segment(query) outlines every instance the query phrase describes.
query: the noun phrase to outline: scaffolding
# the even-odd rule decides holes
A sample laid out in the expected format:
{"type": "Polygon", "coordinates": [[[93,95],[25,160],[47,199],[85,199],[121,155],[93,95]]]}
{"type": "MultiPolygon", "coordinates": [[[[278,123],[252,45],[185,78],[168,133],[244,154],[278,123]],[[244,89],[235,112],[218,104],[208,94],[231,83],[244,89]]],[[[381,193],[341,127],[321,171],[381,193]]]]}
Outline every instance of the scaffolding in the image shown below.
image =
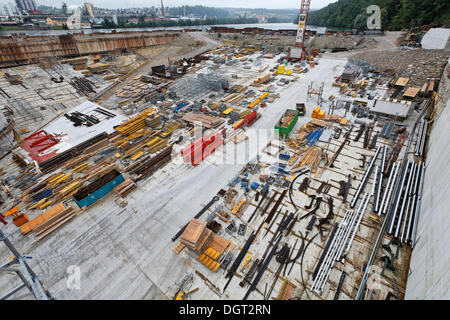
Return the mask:
{"type": "Polygon", "coordinates": [[[321,106],[321,105],[323,101],[322,95],[323,95],[324,82],[320,83],[318,87],[314,87],[314,84],[312,80],[308,86],[307,98],[307,102],[313,95],[317,95],[317,105],[321,106]]]}
{"type": "Polygon", "coordinates": [[[12,289],[7,293],[0,296],[0,300],[6,300],[24,288],[27,288],[29,292],[25,293],[21,296],[17,296],[16,299],[23,298],[32,295],[38,300],[52,300],[53,298],[49,291],[45,289],[38,277],[26,262],[26,260],[31,259],[31,256],[22,256],[13,245],[5,234],[0,229],[0,241],[3,241],[13,255],[12,259],[8,262],[0,266],[0,273],[15,273],[20,280],[21,284],[12,289]],[[14,266],[18,265],[18,267],[14,266]]]}

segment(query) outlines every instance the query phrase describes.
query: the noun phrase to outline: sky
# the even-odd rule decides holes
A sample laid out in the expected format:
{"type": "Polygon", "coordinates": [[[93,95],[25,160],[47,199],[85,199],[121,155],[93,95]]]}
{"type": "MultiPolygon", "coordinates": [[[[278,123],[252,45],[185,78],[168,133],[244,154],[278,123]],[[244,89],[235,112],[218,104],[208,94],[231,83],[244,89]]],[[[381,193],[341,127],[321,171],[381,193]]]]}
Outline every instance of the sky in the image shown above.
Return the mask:
{"type": "MultiPolygon", "coordinates": [[[[175,7],[185,5],[200,5],[214,7],[256,8],[261,8],[280,9],[287,8],[291,9],[300,7],[301,0],[230,0],[163,0],[164,6],[175,7]]],[[[86,0],[95,6],[105,8],[133,8],[143,7],[160,6],[160,0],[86,0]]],[[[311,8],[318,9],[337,1],[335,0],[311,0],[311,8]]],[[[53,6],[54,7],[61,7],[62,0],[35,0],[37,4],[53,6]]],[[[63,0],[69,5],[80,5],[86,1],[81,0],[63,0]]]]}

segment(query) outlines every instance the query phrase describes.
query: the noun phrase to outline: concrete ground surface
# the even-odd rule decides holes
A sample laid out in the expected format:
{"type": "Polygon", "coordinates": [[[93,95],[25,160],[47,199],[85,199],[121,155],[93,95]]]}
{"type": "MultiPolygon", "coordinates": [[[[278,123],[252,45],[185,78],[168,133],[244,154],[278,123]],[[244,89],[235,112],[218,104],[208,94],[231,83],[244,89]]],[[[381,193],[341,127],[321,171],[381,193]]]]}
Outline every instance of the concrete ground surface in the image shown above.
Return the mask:
{"type": "MultiPolygon", "coordinates": [[[[39,242],[32,236],[22,236],[19,230],[10,225],[5,228],[11,240],[23,254],[34,256],[29,263],[56,299],[171,299],[176,291],[175,283],[187,273],[197,270],[203,274],[216,286],[222,289],[226,281],[222,270],[212,273],[184,250],[177,256],[172,250],[176,243],[171,241],[172,236],[195,215],[220,189],[224,189],[248,161],[253,160],[267,144],[262,142],[255,147],[244,143],[236,145],[230,142],[196,167],[182,162],[179,151],[175,150],[171,162],[150,177],[139,182],[138,188],[126,197],[128,205],[124,208],[118,206],[111,195],[106,196],[48,237],[39,242]],[[225,154],[228,159],[249,153],[248,147],[252,152],[245,160],[238,163],[224,163],[220,160],[225,154]],[[80,271],[80,288],[73,282],[73,269],[80,271]]],[[[294,109],[297,102],[306,102],[306,116],[299,118],[296,129],[310,121],[311,110],[316,106],[315,95],[308,100],[307,93],[311,81],[317,84],[324,83],[324,100],[333,95],[339,98],[339,89],[332,85],[338,75],[342,74],[348,58],[357,52],[328,53],[321,56],[318,64],[289,85],[276,88],[281,97],[258,111],[262,117],[246,132],[250,135],[252,130],[265,130],[269,139],[278,140],[271,130],[287,108],[294,109]]],[[[358,234],[360,239],[354,242],[349,255],[349,263],[332,271],[322,295],[308,294],[314,299],[333,299],[335,285],[339,280],[340,271],[345,269],[349,276],[341,294],[341,299],[353,299],[362,268],[366,262],[376,236],[378,225],[369,221],[366,213],[358,234]]],[[[358,169],[360,155],[372,156],[375,151],[362,149],[362,140],[345,147],[336,164],[337,170],[326,170],[320,180],[333,182],[332,194],[337,195],[339,184],[335,183],[344,179],[349,170],[358,176],[352,184],[349,200],[355,192],[364,170],[358,169]]],[[[238,286],[239,279],[235,277],[225,294],[217,295],[196,275],[193,287],[200,287],[192,299],[241,299],[246,291],[238,286]]],[[[304,275],[307,280],[323,250],[326,240],[319,237],[311,246],[303,266],[304,275]]],[[[238,74],[240,79],[233,79],[229,84],[247,84],[258,74],[256,69],[250,71],[237,66],[223,66],[219,71],[225,75],[238,74]]],[[[192,37],[207,44],[199,49],[170,58],[176,59],[191,57],[221,44],[202,33],[191,33],[192,37]]],[[[385,50],[396,51],[395,42],[400,33],[390,33],[385,37],[377,38],[377,47],[369,49],[374,52],[385,50]]],[[[297,287],[295,297],[304,299],[308,298],[302,289],[300,267],[297,262],[290,277],[297,287]]],[[[264,283],[271,285],[276,264],[272,262],[259,285],[259,290],[264,291],[264,283]]],[[[263,254],[271,234],[265,238],[259,239],[252,248],[254,255],[263,254]]],[[[134,73],[146,73],[152,66],[167,63],[167,56],[163,55],[134,73]]],[[[335,203],[335,223],[345,215],[345,207],[339,199],[335,203]]],[[[5,291],[17,284],[9,277],[0,279],[0,285],[5,291]]],[[[303,194],[295,193],[294,200],[297,204],[304,205],[310,200],[303,194]]],[[[239,248],[248,235],[244,237],[221,235],[232,240],[239,248]]],[[[343,140],[342,135],[340,140],[333,140],[329,147],[331,156],[343,140]]],[[[418,114],[411,109],[406,123],[410,128],[418,114]]],[[[1,262],[7,258],[9,253],[1,246],[0,251],[1,262]]],[[[254,290],[249,299],[262,299],[261,293],[254,290]]],[[[284,211],[293,209],[286,198],[282,204],[284,211]]],[[[271,296],[276,296],[282,281],[278,281],[271,296]]],[[[400,276],[398,280],[403,295],[405,280],[400,276]]],[[[399,262],[407,258],[407,250],[402,249],[399,262]]],[[[255,229],[261,221],[257,217],[250,227],[255,229]]],[[[277,65],[276,59],[267,60],[271,68],[277,65]]],[[[385,88],[376,88],[380,97],[386,93],[385,88]]],[[[253,211],[251,206],[244,213],[245,219],[253,211]]],[[[384,145],[388,142],[380,138],[377,145],[384,145]]],[[[322,215],[327,213],[325,204],[320,210],[322,215]]],[[[401,272],[406,277],[408,271],[405,265],[401,272]]],[[[296,237],[289,237],[289,244],[293,245],[296,237]]],[[[315,180],[311,185],[316,188],[321,184],[315,180]]],[[[303,221],[300,230],[305,230],[307,221],[303,221]]],[[[372,182],[370,178],[366,191],[370,189],[372,182]]],[[[356,135],[354,128],[351,138],[356,135]]]]}
{"type": "MultiPolygon", "coordinates": [[[[30,264],[41,277],[44,283],[58,299],[152,299],[170,296],[172,287],[190,268],[191,261],[186,258],[184,263],[179,263],[180,256],[176,256],[172,251],[174,244],[170,239],[200,208],[242,168],[242,164],[232,165],[212,165],[206,162],[196,167],[183,163],[179,164],[170,163],[156,174],[140,184],[138,189],[127,197],[128,205],[124,212],[108,195],[49,238],[37,244],[31,237],[23,237],[18,229],[10,235],[11,239],[23,253],[32,253],[33,257],[30,264]],[[81,269],[81,290],[69,290],[67,284],[69,274],[66,269],[73,264],[81,269]]],[[[268,106],[262,113],[262,118],[255,123],[254,129],[272,129],[287,107],[294,107],[296,102],[306,101],[307,88],[310,81],[324,81],[328,91],[336,75],[343,71],[345,60],[321,59],[319,65],[288,87],[284,87],[280,92],[281,98],[268,106]]],[[[196,294],[196,298],[217,298],[205,288],[196,294]]],[[[307,113],[316,105],[312,101],[308,104],[307,113]]],[[[236,296],[230,295],[234,298],[240,298],[240,291],[236,296]]]]}

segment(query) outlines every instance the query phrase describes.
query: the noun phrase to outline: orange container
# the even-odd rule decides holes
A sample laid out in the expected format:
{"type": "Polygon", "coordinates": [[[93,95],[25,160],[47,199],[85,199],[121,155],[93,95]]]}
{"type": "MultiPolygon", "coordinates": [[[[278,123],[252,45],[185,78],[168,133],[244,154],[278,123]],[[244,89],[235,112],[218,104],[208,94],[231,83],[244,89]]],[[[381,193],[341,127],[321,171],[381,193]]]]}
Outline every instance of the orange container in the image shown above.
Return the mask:
{"type": "Polygon", "coordinates": [[[312,114],[312,118],[318,118],[319,114],[321,110],[319,106],[318,105],[315,109],[314,107],[312,114]]]}
{"type": "Polygon", "coordinates": [[[318,114],[318,117],[317,118],[321,120],[324,119],[326,112],[325,110],[321,110],[318,114]]]}
{"type": "Polygon", "coordinates": [[[27,215],[25,214],[17,214],[13,219],[13,223],[18,227],[19,227],[28,222],[29,220],[27,215]]]}

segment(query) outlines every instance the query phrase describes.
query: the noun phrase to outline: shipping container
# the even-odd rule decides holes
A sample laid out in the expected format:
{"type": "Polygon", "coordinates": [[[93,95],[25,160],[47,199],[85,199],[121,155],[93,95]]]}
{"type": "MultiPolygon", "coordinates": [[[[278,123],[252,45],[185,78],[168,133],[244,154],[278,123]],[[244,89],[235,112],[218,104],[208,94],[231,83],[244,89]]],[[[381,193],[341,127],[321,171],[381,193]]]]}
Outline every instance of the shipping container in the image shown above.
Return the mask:
{"type": "Polygon", "coordinates": [[[288,109],[286,111],[280,119],[275,127],[275,131],[279,133],[281,137],[286,138],[287,138],[292,130],[296,124],[298,120],[298,110],[288,109]],[[286,124],[283,123],[286,118],[284,117],[292,117],[292,119],[286,124]]]}

